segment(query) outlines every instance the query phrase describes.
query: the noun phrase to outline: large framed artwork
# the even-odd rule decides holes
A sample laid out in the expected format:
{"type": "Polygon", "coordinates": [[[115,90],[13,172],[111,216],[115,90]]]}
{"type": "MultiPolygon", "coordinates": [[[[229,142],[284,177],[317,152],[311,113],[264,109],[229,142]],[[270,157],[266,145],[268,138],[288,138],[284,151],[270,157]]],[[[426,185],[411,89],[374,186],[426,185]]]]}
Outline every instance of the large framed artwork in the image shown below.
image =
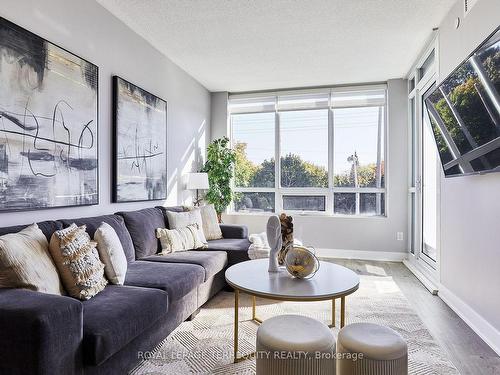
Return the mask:
{"type": "Polygon", "coordinates": [[[114,99],[113,103],[114,123],[114,166],[113,201],[118,202],[144,201],[166,199],[167,191],[167,102],[156,96],[117,76],[113,76],[114,99]]]}
{"type": "Polygon", "coordinates": [[[98,204],[98,155],[97,136],[98,114],[98,70],[97,66],[0,17],[0,211],[41,209],[57,207],[98,204]]]}

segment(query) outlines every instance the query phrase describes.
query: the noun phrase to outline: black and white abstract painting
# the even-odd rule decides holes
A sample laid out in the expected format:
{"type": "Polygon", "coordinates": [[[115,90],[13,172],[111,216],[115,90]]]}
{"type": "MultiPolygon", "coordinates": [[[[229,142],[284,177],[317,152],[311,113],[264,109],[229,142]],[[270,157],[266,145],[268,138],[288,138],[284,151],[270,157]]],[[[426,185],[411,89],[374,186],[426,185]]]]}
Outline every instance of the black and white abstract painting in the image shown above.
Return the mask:
{"type": "Polygon", "coordinates": [[[117,202],[144,201],[166,199],[167,183],[167,102],[127,81],[115,75],[113,79],[114,93],[114,160],[115,164],[113,200],[117,202]]]}
{"type": "Polygon", "coordinates": [[[98,106],[98,68],[93,64],[0,17],[0,210],[26,210],[68,206],[98,204],[98,159],[97,136],[98,106]]]}

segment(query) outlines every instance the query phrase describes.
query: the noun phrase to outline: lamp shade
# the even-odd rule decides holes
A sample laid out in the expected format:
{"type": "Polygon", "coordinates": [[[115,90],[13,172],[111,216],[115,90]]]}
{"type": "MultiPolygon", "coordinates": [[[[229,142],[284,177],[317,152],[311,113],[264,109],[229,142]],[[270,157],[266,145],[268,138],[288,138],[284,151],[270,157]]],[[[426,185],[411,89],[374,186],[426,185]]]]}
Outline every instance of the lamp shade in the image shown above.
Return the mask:
{"type": "Polygon", "coordinates": [[[187,185],[187,189],[189,190],[193,190],[200,189],[200,190],[209,188],[209,184],[208,175],[207,173],[190,173],[188,174],[187,185]]]}

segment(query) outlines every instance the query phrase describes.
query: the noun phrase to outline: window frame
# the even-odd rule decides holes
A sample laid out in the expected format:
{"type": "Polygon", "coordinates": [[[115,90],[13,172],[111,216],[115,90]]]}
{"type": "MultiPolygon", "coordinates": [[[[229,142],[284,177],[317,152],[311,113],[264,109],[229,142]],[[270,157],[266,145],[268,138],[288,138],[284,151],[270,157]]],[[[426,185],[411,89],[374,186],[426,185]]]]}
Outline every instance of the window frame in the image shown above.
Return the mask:
{"type": "Polygon", "coordinates": [[[275,133],[275,147],[274,151],[275,169],[275,178],[274,187],[237,187],[232,180],[232,188],[234,192],[270,192],[274,193],[275,201],[275,213],[261,211],[257,212],[236,212],[232,201],[229,207],[229,213],[233,215],[264,215],[269,216],[283,211],[283,196],[288,195],[301,196],[316,195],[325,196],[325,211],[299,210],[287,210],[286,212],[295,215],[339,217],[343,218],[384,219],[389,216],[388,191],[389,182],[388,143],[388,99],[387,84],[380,84],[357,86],[344,86],[306,90],[298,90],[241,94],[230,94],[228,103],[230,103],[232,99],[241,99],[262,97],[267,98],[273,96],[275,100],[274,110],[252,111],[237,111],[232,113],[228,104],[228,131],[231,145],[234,145],[234,137],[232,115],[240,115],[256,113],[275,113],[274,129],[275,133]],[[383,127],[381,136],[383,143],[384,181],[384,186],[380,188],[372,187],[334,187],[334,110],[346,108],[365,108],[368,107],[383,107],[383,127]],[[328,109],[328,187],[321,188],[309,187],[281,187],[281,147],[280,112],[315,110],[328,109]],[[278,105],[279,96],[290,94],[315,94],[318,93],[328,93],[328,101],[327,105],[310,108],[285,109],[279,110],[278,105]],[[384,92],[384,104],[372,104],[337,106],[333,107],[333,98],[337,92],[353,92],[353,94],[379,90],[384,92]],[[381,193],[385,195],[382,215],[372,215],[360,214],[360,193],[381,193]],[[334,212],[334,193],[356,193],[356,214],[338,214],[334,212]]]}

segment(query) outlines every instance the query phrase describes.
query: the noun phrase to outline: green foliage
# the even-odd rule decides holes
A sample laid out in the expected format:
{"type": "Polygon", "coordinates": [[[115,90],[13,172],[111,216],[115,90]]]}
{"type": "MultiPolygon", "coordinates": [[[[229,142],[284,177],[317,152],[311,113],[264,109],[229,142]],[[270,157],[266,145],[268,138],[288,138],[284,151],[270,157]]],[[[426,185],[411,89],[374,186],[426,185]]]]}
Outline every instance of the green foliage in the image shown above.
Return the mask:
{"type": "MultiPolygon", "coordinates": [[[[324,167],[302,160],[300,156],[291,153],[281,158],[281,187],[328,187],[328,172],[324,167]]],[[[235,174],[236,186],[241,187],[274,187],[275,179],[275,165],[274,158],[264,160],[261,164],[257,165],[253,163],[247,158],[246,151],[246,144],[242,143],[238,143],[235,147],[236,155],[236,170],[235,174]]],[[[373,163],[357,167],[358,179],[358,183],[360,187],[376,187],[376,164],[373,163]]],[[[354,186],[354,177],[352,171],[346,171],[345,173],[334,175],[334,185],[340,187],[350,187],[354,186]]],[[[383,187],[384,166],[382,163],[382,169],[381,174],[383,187]]]]}
{"type": "MultiPolygon", "coordinates": [[[[358,179],[358,183],[359,187],[376,187],[376,166],[375,162],[370,164],[362,165],[357,167],[358,179]]],[[[341,174],[336,174],[334,177],[334,185],[337,187],[354,187],[354,176],[352,171],[348,172],[345,172],[341,174]]],[[[385,185],[384,184],[384,164],[382,164],[381,173],[381,186],[385,185]]]]}
{"type": "MultiPolygon", "coordinates": [[[[476,144],[481,145],[495,138],[499,135],[495,126],[484,126],[489,123],[494,125],[484,105],[492,107],[484,88],[471,63],[467,62],[458,69],[448,78],[443,82],[442,87],[459,116],[465,125],[465,129],[476,144]]],[[[427,105],[433,105],[461,154],[468,152],[474,147],[469,141],[441,92],[437,91],[427,99],[427,105]]],[[[489,78],[498,90],[500,88],[500,50],[492,47],[477,58],[487,73],[489,78]]],[[[432,129],[435,136],[439,152],[444,163],[453,159],[449,149],[439,130],[435,121],[431,118],[432,129]]]]}
{"type": "MultiPolygon", "coordinates": [[[[281,180],[282,187],[328,187],[328,174],[325,168],[302,160],[299,155],[289,154],[281,158],[281,169],[282,173],[281,180]]],[[[237,143],[235,147],[236,157],[236,161],[235,182],[237,187],[274,187],[275,182],[275,163],[274,158],[264,160],[260,165],[256,165],[247,158],[246,151],[247,145],[243,143],[237,143]]]]}
{"type": "Polygon", "coordinates": [[[273,157],[269,160],[265,160],[257,167],[257,171],[250,181],[249,186],[256,187],[275,187],[275,162],[273,157]]]}
{"type": "Polygon", "coordinates": [[[318,166],[306,161],[303,161],[300,156],[289,153],[285,157],[281,157],[281,187],[328,187],[328,173],[324,167],[318,166]]]}
{"type": "Polygon", "coordinates": [[[236,160],[236,152],[228,147],[229,141],[228,137],[222,137],[211,142],[207,149],[207,160],[202,170],[208,174],[210,188],[204,198],[210,203],[213,204],[219,216],[227,207],[230,203],[232,199],[231,179],[233,175],[233,171],[236,160]]]}
{"type": "Polygon", "coordinates": [[[244,187],[248,186],[253,177],[257,172],[258,168],[251,161],[247,159],[246,155],[246,151],[247,145],[244,143],[237,143],[235,146],[235,185],[240,187],[244,187]]]}

